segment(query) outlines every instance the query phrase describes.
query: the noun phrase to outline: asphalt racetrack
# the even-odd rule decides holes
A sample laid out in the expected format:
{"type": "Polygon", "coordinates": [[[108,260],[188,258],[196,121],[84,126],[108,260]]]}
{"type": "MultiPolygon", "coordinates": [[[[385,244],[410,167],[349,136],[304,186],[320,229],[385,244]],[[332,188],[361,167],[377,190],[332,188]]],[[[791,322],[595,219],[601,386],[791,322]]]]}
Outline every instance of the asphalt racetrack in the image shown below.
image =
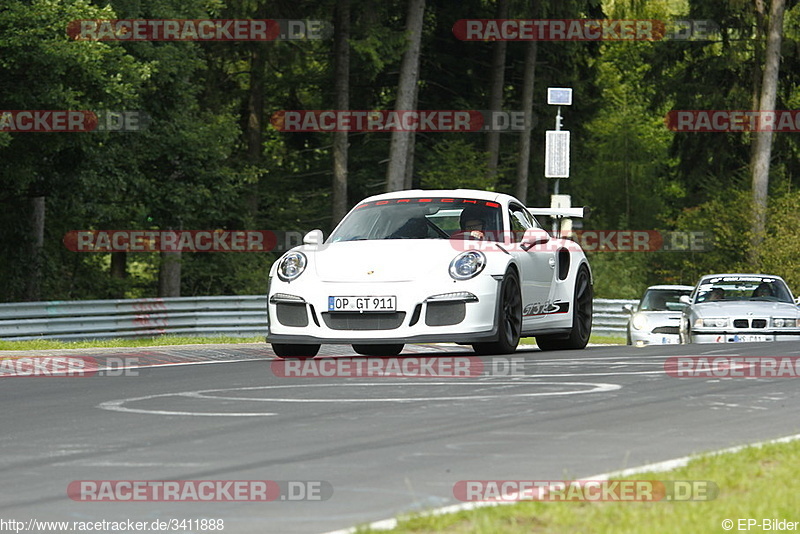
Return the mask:
{"type": "MultiPolygon", "coordinates": [[[[266,344],[171,347],[82,351],[100,362],[117,356],[137,367],[111,376],[72,377],[10,376],[0,377],[0,479],[0,518],[5,520],[116,521],[223,520],[225,533],[320,533],[421,510],[455,504],[453,485],[462,480],[562,480],[580,478],[697,453],[800,433],[800,380],[793,378],[677,378],[664,371],[668,357],[681,355],[800,356],[800,346],[787,343],[646,347],[602,346],[579,351],[543,352],[528,346],[514,356],[522,362],[514,375],[493,374],[498,358],[480,357],[489,373],[468,377],[283,377],[276,373],[275,359],[266,344]],[[281,492],[268,502],[86,501],[67,491],[83,481],[275,481],[281,492]]],[[[475,357],[471,350],[452,346],[407,346],[402,357],[475,357]]],[[[341,347],[324,346],[317,359],[353,355],[341,347]]],[[[200,527],[181,532],[209,532],[200,527]]]]}

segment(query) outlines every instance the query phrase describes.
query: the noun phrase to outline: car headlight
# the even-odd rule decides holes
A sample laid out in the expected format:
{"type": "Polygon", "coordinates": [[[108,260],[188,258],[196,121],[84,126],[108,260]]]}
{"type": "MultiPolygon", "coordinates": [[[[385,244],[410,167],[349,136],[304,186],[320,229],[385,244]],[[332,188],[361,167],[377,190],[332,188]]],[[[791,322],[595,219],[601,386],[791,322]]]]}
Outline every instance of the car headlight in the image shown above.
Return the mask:
{"type": "Polygon", "coordinates": [[[280,261],[277,271],[278,275],[281,280],[289,282],[300,276],[304,271],[307,263],[306,256],[300,252],[288,252],[280,261]]]}
{"type": "Polygon", "coordinates": [[[486,257],[481,251],[464,251],[457,256],[450,262],[449,271],[451,277],[457,280],[467,280],[477,275],[482,271],[486,264],[486,257]]]}
{"type": "Polygon", "coordinates": [[[634,329],[640,330],[646,327],[647,321],[647,317],[642,314],[637,314],[633,316],[631,323],[634,329]]]}
{"type": "Polygon", "coordinates": [[[796,327],[797,323],[797,319],[793,318],[772,318],[772,327],[781,328],[792,328],[796,327]]]}
{"type": "Polygon", "coordinates": [[[724,328],[729,326],[729,322],[728,318],[699,318],[695,320],[694,327],[697,328],[703,327],[718,328],[724,328]]]}

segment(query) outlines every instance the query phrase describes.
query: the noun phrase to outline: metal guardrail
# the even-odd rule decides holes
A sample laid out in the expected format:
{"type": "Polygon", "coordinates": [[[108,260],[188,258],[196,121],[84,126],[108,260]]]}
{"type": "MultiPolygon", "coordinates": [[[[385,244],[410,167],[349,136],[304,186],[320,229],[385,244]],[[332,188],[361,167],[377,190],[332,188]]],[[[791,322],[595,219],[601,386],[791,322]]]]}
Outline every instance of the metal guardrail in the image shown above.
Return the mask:
{"type": "MultiPolygon", "coordinates": [[[[50,339],[70,341],[92,339],[150,337],[166,334],[196,336],[227,335],[237,337],[252,337],[265,336],[267,330],[266,295],[253,296],[222,296],[80,301],[55,301],[0,304],[0,339],[11,341],[50,339]]],[[[594,303],[593,334],[607,336],[624,336],[628,317],[621,308],[625,304],[636,304],[637,300],[618,300],[596,299],[594,303]]]]}
{"type": "Polygon", "coordinates": [[[11,340],[55,339],[62,340],[149,337],[165,334],[196,336],[201,335],[226,335],[240,337],[262,336],[266,334],[266,296],[228,296],[72,301],[56,301],[0,304],[0,339],[11,340]]]}
{"type": "Polygon", "coordinates": [[[623,310],[623,306],[627,304],[633,305],[634,307],[638,305],[639,300],[615,299],[595,299],[593,303],[592,335],[619,337],[626,337],[627,326],[630,315],[623,310]]]}

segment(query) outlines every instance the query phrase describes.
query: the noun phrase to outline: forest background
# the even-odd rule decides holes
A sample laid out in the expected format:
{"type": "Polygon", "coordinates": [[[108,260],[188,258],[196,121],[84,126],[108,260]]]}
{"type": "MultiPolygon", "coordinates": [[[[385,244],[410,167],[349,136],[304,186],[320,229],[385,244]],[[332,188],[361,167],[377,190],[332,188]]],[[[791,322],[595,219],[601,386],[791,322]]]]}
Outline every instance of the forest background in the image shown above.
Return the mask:
{"type": "Polygon", "coordinates": [[[583,230],[654,230],[662,232],[704,232],[707,251],[589,252],[598,298],[637,298],[648,284],[691,283],[709,272],[765,272],[785,277],[795,292],[800,291],[800,133],[774,133],[770,145],[765,229],[759,233],[753,200],[756,133],[694,133],[669,131],[664,119],[671,110],[759,110],[767,61],[769,24],[776,2],[783,8],[775,109],[800,110],[800,8],[796,0],[464,0],[293,0],[265,1],[181,0],[6,0],[0,10],[0,97],[6,110],[139,110],[151,117],[147,128],[139,132],[17,133],[0,131],[0,301],[69,300],[266,293],[267,271],[279,252],[243,253],[77,253],[64,246],[64,235],[73,230],[265,230],[302,233],[320,227],[327,235],[346,210],[366,196],[398,188],[479,188],[515,194],[531,206],[549,206],[554,181],[544,177],[544,132],[554,128],[556,108],[546,104],[547,87],[572,87],[573,105],[562,108],[563,128],[571,132],[571,176],[560,183],[560,193],[571,195],[573,205],[593,208],[583,230]],[[419,69],[410,93],[417,110],[532,110],[535,120],[530,132],[478,133],[415,133],[401,152],[392,149],[392,133],[294,133],[278,131],[269,121],[278,110],[394,109],[409,80],[401,75],[417,40],[419,69]],[[149,42],[73,40],[65,29],[75,19],[158,19],[286,19],[326,21],[333,30],[331,38],[261,42],[149,42]],[[712,20],[720,29],[708,38],[647,41],[464,41],[454,37],[453,26],[460,18],[712,20]]]}

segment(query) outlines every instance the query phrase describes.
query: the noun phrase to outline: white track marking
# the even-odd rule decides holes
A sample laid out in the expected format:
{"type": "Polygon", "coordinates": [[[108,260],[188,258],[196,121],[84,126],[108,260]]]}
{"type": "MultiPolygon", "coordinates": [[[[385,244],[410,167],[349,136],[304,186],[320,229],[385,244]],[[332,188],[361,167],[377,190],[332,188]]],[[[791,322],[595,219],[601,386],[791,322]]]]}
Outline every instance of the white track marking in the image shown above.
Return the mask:
{"type": "Polygon", "coordinates": [[[275,413],[242,413],[232,412],[228,413],[222,412],[192,412],[180,411],[152,410],[129,408],[122,405],[128,402],[133,402],[164,397],[183,396],[187,396],[186,393],[170,393],[166,394],[162,394],[108,401],[101,403],[97,407],[102,409],[119,412],[158,415],[202,416],[248,417],[260,417],[278,415],[275,413]]]}
{"type": "Polygon", "coordinates": [[[123,405],[130,403],[168,397],[182,397],[211,400],[227,400],[251,402],[313,403],[417,402],[424,401],[495,399],[507,399],[513,397],[559,396],[607,392],[621,389],[621,385],[601,383],[567,382],[459,382],[430,382],[411,384],[405,382],[326,384],[300,384],[273,386],[261,386],[200,390],[153,395],[107,401],[97,405],[101,409],[129,413],[161,415],[213,416],[230,417],[252,417],[278,415],[276,413],[218,412],[195,412],[130,408],[123,405]],[[527,385],[571,386],[591,388],[584,390],[575,390],[527,393],[500,393],[492,395],[477,395],[430,397],[370,398],[348,398],[344,399],[316,398],[301,399],[225,396],[213,395],[217,392],[226,392],[289,388],[295,390],[301,388],[344,387],[351,389],[358,387],[398,386],[415,387],[441,385],[508,385],[512,386],[527,385]]]}
{"type": "Polygon", "coordinates": [[[51,465],[55,467],[70,466],[93,467],[133,467],[137,468],[144,467],[186,467],[195,468],[209,466],[205,463],[192,463],[170,462],[132,462],[94,461],[75,460],[73,461],[55,463],[51,465]]]}
{"type": "Polygon", "coordinates": [[[766,407],[750,406],[746,406],[738,404],[733,404],[718,402],[711,402],[709,405],[712,409],[718,407],[741,408],[752,409],[765,410],[769,409],[766,407]]]}
{"type": "Polygon", "coordinates": [[[185,396],[220,400],[240,400],[260,402],[313,403],[398,402],[407,402],[449,400],[473,400],[518,397],[557,396],[604,392],[619,390],[621,386],[614,384],[574,382],[463,382],[459,380],[458,382],[430,382],[410,384],[406,382],[365,383],[355,384],[351,383],[321,384],[273,386],[260,386],[226,389],[205,390],[185,393],[185,396]],[[525,393],[501,393],[490,395],[474,395],[431,397],[357,398],[313,398],[303,399],[248,397],[233,397],[210,395],[205,394],[220,391],[234,391],[255,390],[289,388],[295,390],[299,388],[344,387],[351,389],[359,387],[373,387],[394,386],[398,385],[409,387],[423,387],[437,385],[473,385],[488,386],[505,385],[518,386],[522,385],[579,386],[591,387],[593,389],[564,391],[525,393]]]}
{"type": "Polygon", "coordinates": [[[666,372],[662,369],[661,370],[651,371],[612,372],[606,373],[573,373],[551,374],[540,374],[530,375],[534,378],[548,378],[571,377],[615,376],[640,375],[662,375],[666,372]]]}

